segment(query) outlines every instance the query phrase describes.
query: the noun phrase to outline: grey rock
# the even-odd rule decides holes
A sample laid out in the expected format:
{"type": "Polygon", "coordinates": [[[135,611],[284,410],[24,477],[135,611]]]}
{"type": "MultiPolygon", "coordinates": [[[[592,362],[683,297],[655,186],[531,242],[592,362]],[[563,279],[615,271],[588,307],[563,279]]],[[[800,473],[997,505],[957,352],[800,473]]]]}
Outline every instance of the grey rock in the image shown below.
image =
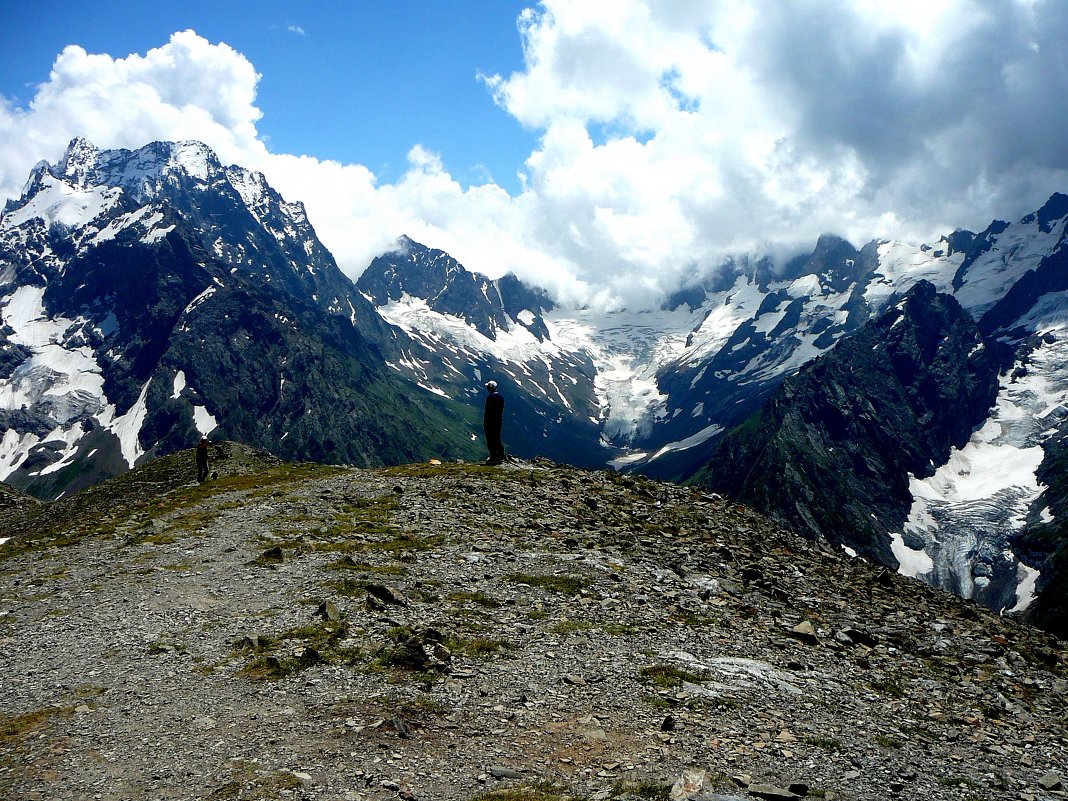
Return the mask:
{"type": "Polygon", "coordinates": [[[404,595],[392,588],[385,585],[371,583],[366,586],[366,591],[369,597],[374,599],[382,604],[388,605],[407,606],[408,602],[404,595]]]}
{"type": "Polygon", "coordinates": [[[398,715],[391,718],[387,721],[388,725],[392,728],[399,737],[403,739],[410,739],[412,735],[412,729],[408,722],[402,717],[398,715]]]}
{"type": "Polygon", "coordinates": [[[338,607],[331,601],[327,600],[320,604],[316,611],[317,615],[324,620],[336,622],[340,620],[341,616],[338,607]]]}
{"type": "Polygon", "coordinates": [[[798,794],[793,792],[788,789],[764,784],[751,784],[747,789],[748,794],[769,801],[788,801],[802,797],[798,794]]]}
{"type": "Polygon", "coordinates": [[[850,627],[843,629],[840,633],[845,636],[848,641],[853,644],[864,646],[868,648],[874,648],[879,642],[877,637],[869,633],[862,630],[850,627]]]}
{"type": "Polygon", "coordinates": [[[1038,781],[1039,786],[1048,791],[1057,791],[1063,789],[1063,781],[1060,775],[1054,772],[1049,772],[1041,777],[1038,781]]]}
{"type": "Polygon", "coordinates": [[[811,621],[805,620],[790,629],[791,636],[809,645],[817,645],[819,641],[815,628],[811,621]]]}
{"type": "Polygon", "coordinates": [[[273,564],[282,562],[284,558],[283,549],[279,546],[275,546],[265,550],[260,553],[257,560],[262,563],[273,564]]]}
{"type": "Polygon", "coordinates": [[[523,778],[524,774],[518,770],[504,766],[496,765],[487,768],[486,772],[495,779],[518,779],[523,778]]]}

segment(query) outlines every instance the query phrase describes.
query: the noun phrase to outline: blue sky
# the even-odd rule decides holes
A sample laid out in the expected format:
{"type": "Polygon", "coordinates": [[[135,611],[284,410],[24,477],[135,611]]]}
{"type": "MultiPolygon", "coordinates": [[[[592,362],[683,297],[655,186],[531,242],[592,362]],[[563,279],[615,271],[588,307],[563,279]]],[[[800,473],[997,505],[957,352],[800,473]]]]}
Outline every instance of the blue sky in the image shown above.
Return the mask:
{"type": "Polygon", "coordinates": [[[0,1],[0,200],[19,196],[29,170],[41,159],[56,163],[73,136],[84,136],[101,148],[138,148],[156,139],[204,141],[225,162],[260,171],[285,198],[303,202],[322,241],[352,277],[403,235],[450,253],[468,268],[496,277],[510,270],[563,300],[605,307],[647,307],[741,255],[783,258],[810,251],[822,233],[841,234],[859,247],[874,239],[926,244],[959,228],[982,230],[994,219],[1020,219],[1068,184],[1068,1],[1048,0],[462,0],[325,3],[229,2],[125,3],[0,1]]]}
{"type": "Polygon", "coordinates": [[[214,43],[225,42],[248,57],[261,75],[256,102],[264,114],[258,129],[273,150],[365,164],[386,182],[398,178],[405,168],[405,155],[417,143],[439,153],[447,166],[462,183],[482,183],[490,179],[513,191],[519,187],[515,174],[534,147],[537,136],[496,105],[478,73],[509,75],[523,66],[522,46],[516,22],[521,11],[532,3],[512,0],[358,0],[351,2],[161,2],[5,2],[0,37],[0,94],[25,106],[32,98],[36,86],[46,81],[56,55],[67,45],[79,44],[90,53],[139,54],[164,44],[173,32],[192,29],[214,43]]]}

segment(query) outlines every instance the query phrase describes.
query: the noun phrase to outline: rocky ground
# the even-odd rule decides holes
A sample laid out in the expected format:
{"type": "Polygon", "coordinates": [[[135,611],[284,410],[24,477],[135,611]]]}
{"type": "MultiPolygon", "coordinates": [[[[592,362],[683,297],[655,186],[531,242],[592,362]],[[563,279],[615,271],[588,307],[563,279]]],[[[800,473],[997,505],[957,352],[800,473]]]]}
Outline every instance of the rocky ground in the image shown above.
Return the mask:
{"type": "Polygon", "coordinates": [[[228,444],[214,452],[217,479],[191,485],[192,454],[176,454],[55,505],[9,505],[0,534],[15,537],[0,548],[0,796],[6,799],[397,799],[429,801],[553,801],[557,799],[1068,799],[1068,646],[1048,635],[777,529],[747,509],[686,488],[545,464],[414,466],[373,471],[288,465],[228,444]]]}

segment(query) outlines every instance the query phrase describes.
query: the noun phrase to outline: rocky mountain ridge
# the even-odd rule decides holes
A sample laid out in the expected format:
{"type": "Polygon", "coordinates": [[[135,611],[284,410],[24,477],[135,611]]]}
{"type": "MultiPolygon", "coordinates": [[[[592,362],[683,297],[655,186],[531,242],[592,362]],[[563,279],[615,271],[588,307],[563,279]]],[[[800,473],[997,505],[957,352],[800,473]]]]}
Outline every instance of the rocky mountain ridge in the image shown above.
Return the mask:
{"type": "MultiPolygon", "coordinates": [[[[378,465],[434,456],[472,458],[481,451],[478,416],[484,380],[496,378],[507,399],[506,445],[516,454],[684,480],[705,465],[725,433],[749,420],[788,378],[846,343],[924,280],[951,297],[975,320],[988,349],[1004,353],[996,398],[968,441],[930,455],[932,465],[884,476],[888,485],[908,488],[861,515],[850,547],[965,594],[1021,610],[1035,589],[1056,588],[1068,541],[1055,514],[1066,490],[1039,477],[1054,476],[1068,403],[1064,326],[1068,311],[1064,240],[1068,198],[1055,194],[1040,210],[1012,224],[996,221],[980,234],[960,230],[928,246],[876,241],[859,248],[833,235],[822,236],[812,251],[782,265],[756,256],[732,258],[654,310],[609,312],[564,308],[510,276],[494,280],[470,272],[445,253],[403,238],[352,286],[317,239],[301,203],[284,201],[259,174],[223,164],[202,143],[154,143],[136,151],[103,151],[77,139],[59,164],[34,167],[22,198],[7,204],[0,222],[0,478],[43,497],[57,497],[186,445],[204,433],[239,439],[291,458],[378,465]],[[1008,543],[1024,560],[1021,567],[991,559],[1008,543]],[[990,590],[991,568],[1003,578],[990,590]]],[[[857,441],[848,446],[860,468],[878,458],[857,441]]],[[[801,501],[828,509],[831,493],[801,501]]],[[[905,407],[885,410],[887,419],[904,419],[905,407]]]]}
{"type": "Polygon", "coordinates": [[[963,260],[949,282],[946,270],[937,277],[942,305],[965,303],[959,334],[931,327],[943,314],[901,315],[920,286],[933,296],[934,285],[922,281],[893,307],[784,382],[758,414],[723,437],[703,473],[708,486],[743,495],[756,507],[789,524],[966,597],[979,599],[996,610],[1024,611],[1063,636],[1068,631],[1063,613],[1068,537],[1052,508],[1062,508],[1067,487],[1057,463],[1062,459],[1068,392],[1064,363],[1068,251],[1065,246],[1066,197],[1055,195],[1043,209],[1014,226],[999,222],[977,237],[958,242],[963,260]],[[872,361],[905,340],[912,343],[929,338],[929,360],[898,352],[883,366],[872,361]],[[920,445],[948,421],[958,427],[939,447],[920,445]],[[853,422],[843,423],[841,408],[853,408],[853,422]],[[897,402],[886,393],[903,389],[897,402]]]}
{"type": "MultiPolygon", "coordinates": [[[[795,531],[839,545],[882,564],[901,567],[897,547],[887,532],[902,530],[913,503],[908,477],[926,478],[947,461],[953,447],[964,447],[976,427],[985,420],[998,392],[999,363],[967,313],[948,295],[937,293],[931,284],[921,281],[895,307],[784,382],[756,418],[726,435],[699,480],[703,486],[759,508],[795,531]]],[[[995,609],[1012,608],[1016,603],[1016,562],[1004,566],[1010,576],[991,590],[1003,595],[984,600],[995,609]]]]}
{"type": "Polygon", "coordinates": [[[713,495],[640,478],[580,471],[539,461],[494,468],[457,464],[419,465],[373,470],[285,464],[236,444],[220,443],[211,452],[218,478],[197,486],[190,451],[159,459],[69,498],[3,520],[10,541],[0,547],[0,789],[11,800],[93,798],[138,801],[149,798],[548,801],[634,799],[1001,799],[1045,801],[1066,797],[1068,649],[1051,636],[779,529],[751,511],[713,495]]]}
{"type": "Polygon", "coordinates": [[[403,346],[404,334],[388,326],[344,275],[318,240],[300,203],[286,203],[260,176],[237,167],[224,168],[209,149],[198,143],[155,143],[137,151],[100,151],[84,140],[74,140],[59,165],[38,164],[21,199],[6,206],[0,222],[0,479],[43,497],[56,497],[188,444],[204,433],[251,442],[288,456],[374,465],[434,455],[469,455],[477,411],[420,389],[386,365],[390,354],[403,346]]]}

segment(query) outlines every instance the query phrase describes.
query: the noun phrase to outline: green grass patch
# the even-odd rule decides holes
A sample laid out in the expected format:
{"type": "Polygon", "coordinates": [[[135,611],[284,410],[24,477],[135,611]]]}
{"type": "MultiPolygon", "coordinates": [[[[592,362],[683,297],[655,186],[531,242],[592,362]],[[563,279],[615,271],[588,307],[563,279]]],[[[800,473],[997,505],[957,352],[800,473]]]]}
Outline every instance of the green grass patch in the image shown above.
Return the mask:
{"type": "Polygon", "coordinates": [[[912,737],[925,738],[931,740],[935,740],[939,739],[940,735],[929,727],[919,724],[909,723],[900,726],[901,732],[907,737],[912,737]]]}
{"type": "Polygon", "coordinates": [[[567,793],[565,788],[550,782],[535,782],[518,786],[495,789],[472,797],[471,801],[564,801],[575,798],[567,793]]]}
{"type": "Polygon", "coordinates": [[[131,547],[146,544],[161,545],[177,543],[177,537],[169,531],[165,532],[156,532],[142,531],[127,535],[122,543],[124,547],[131,547]]]}
{"type": "Polygon", "coordinates": [[[647,695],[642,698],[643,701],[658,710],[663,711],[676,708],[679,704],[673,700],[669,700],[659,695],[647,695]]]}
{"type": "Polygon", "coordinates": [[[838,752],[842,750],[842,746],[841,741],[836,738],[817,736],[806,736],[802,738],[802,742],[808,745],[820,748],[827,751],[833,751],[838,752]]]}
{"type": "Polygon", "coordinates": [[[409,573],[408,568],[398,565],[377,565],[362,561],[355,560],[350,556],[345,556],[327,566],[330,570],[349,571],[379,575],[386,575],[403,576],[409,573]]]}
{"type": "Polygon", "coordinates": [[[649,781],[642,781],[638,782],[619,782],[612,789],[611,798],[617,798],[621,796],[632,796],[648,801],[669,801],[671,797],[670,793],[672,785],[649,781]]]}
{"type": "Polygon", "coordinates": [[[74,708],[66,706],[55,707],[51,706],[18,715],[0,717],[0,742],[5,750],[19,745],[29,736],[38,734],[55,721],[71,717],[74,713],[74,708]]]}
{"type": "Polygon", "coordinates": [[[508,641],[485,637],[466,637],[427,630],[418,632],[407,626],[400,626],[388,630],[386,634],[391,643],[380,649],[375,661],[379,667],[400,669],[425,676],[426,682],[434,679],[431,654],[427,651],[436,651],[439,645],[447,649],[449,654],[473,659],[484,658],[502,650],[510,650],[515,647],[508,641]]]}
{"type": "Polygon", "coordinates": [[[668,664],[660,664],[642,668],[639,673],[642,680],[655,686],[663,688],[674,688],[679,687],[685,682],[698,684],[704,681],[704,677],[689,671],[668,664]]]}
{"type": "Polygon", "coordinates": [[[346,621],[318,620],[301,626],[293,627],[272,635],[261,636],[234,645],[237,652],[247,654],[250,660],[241,673],[251,680],[280,679],[321,663],[336,664],[355,664],[364,660],[359,649],[346,643],[350,631],[346,621]]]}
{"type": "Polygon", "coordinates": [[[436,699],[424,696],[402,703],[399,708],[400,715],[411,720],[424,720],[428,718],[444,716],[450,712],[450,708],[436,699]]]}
{"type": "Polygon", "coordinates": [[[584,577],[571,575],[543,575],[524,573],[511,573],[504,578],[518,584],[524,584],[562,594],[578,596],[587,588],[588,582],[584,577]]]}
{"type": "Polygon", "coordinates": [[[583,631],[588,631],[597,628],[597,624],[587,621],[583,621],[573,620],[565,618],[549,627],[551,633],[562,635],[583,631]]]}
{"type": "Polygon", "coordinates": [[[426,537],[421,537],[404,531],[394,531],[388,539],[368,542],[361,544],[358,548],[365,551],[377,551],[390,553],[396,558],[406,551],[414,551],[418,552],[430,550],[446,543],[446,535],[434,535],[426,537]]]}
{"type": "Polygon", "coordinates": [[[983,786],[975,781],[967,777],[959,776],[946,776],[938,778],[938,784],[947,787],[966,787],[972,789],[979,789],[983,786]]]}
{"type": "Polygon", "coordinates": [[[206,801],[272,801],[289,795],[303,786],[303,782],[291,772],[283,770],[266,771],[259,769],[256,763],[246,760],[231,760],[230,767],[232,778],[215,788],[205,797],[206,801]]]}
{"type": "Polygon", "coordinates": [[[445,646],[455,655],[465,656],[471,658],[481,658],[502,650],[511,650],[515,647],[509,641],[483,637],[465,638],[454,636],[450,636],[445,639],[445,646]]]}
{"type": "Polygon", "coordinates": [[[601,625],[600,629],[605,633],[612,636],[628,636],[640,632],[641,627],[632,624],[610,623],[601,625]]]}
{"type": "Polygon", "coordinates": [[[684,610],[671,615],[671,619],[691,628],[703,628],[716,625],[719,621],[715,618],[684,610]]]}
{"type": "Polygon", "coordinates": [[[451,593],[447,596],[448,600],[459,603],[472,603],[485,608],[498,608],[503,605],[501,602],[491,597],[480,591],[463,591],[451,593]]]}
{"type": "Polygon", "coordinates": [[[886,678],[874,680],[869,682],[869,686],[875,691],[883,695],[894,698],[902,698],[905,694],[904,690],[899,679],[893,678],[886,678]]]}

